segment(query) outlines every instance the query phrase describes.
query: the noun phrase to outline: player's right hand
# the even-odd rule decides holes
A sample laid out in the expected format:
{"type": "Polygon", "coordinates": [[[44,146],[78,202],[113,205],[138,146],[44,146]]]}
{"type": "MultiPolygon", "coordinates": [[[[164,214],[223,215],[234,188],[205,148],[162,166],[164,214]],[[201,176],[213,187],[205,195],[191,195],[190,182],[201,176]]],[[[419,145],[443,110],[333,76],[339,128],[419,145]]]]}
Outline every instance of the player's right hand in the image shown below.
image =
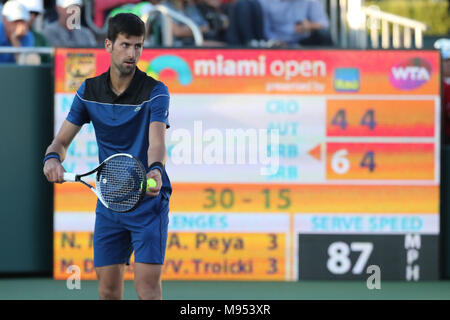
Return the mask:
{"type": "Polygon", "coordinates": [[[65,170],[61,163],[56,159],[55,158],[51,158],[45,162],[43,170],[44,174],[49,182],[56,183],[62,183],[64,182],[64,178],[63,178],[65,170]]]}

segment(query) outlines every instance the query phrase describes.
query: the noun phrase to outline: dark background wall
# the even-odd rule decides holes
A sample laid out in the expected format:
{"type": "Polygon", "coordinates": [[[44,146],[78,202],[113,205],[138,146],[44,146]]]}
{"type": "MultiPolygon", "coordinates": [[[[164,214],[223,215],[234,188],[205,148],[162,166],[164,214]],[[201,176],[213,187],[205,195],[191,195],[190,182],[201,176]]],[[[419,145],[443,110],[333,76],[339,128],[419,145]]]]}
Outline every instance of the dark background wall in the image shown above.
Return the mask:
{"type": "Polygon", "coordinates": [[[0,144],[1,174],[0,193],[1,197],[0,216],[0,273],[34,273],[51,275],[52,265],[53,194],[51,184],[47,183],[42,171],[42,159],[46,149],[53,136],[53,78],[51,65],[44,66],[20,67],[13,65],[0,65],[0,128],[1,135],[0,144]]]}

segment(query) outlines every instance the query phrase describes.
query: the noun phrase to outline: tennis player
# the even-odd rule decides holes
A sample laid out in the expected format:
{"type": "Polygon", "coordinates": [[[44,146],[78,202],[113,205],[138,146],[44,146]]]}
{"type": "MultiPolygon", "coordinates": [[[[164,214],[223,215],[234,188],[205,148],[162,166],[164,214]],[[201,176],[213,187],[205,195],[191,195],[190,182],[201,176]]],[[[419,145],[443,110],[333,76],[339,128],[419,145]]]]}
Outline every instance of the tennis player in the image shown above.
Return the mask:
{"type": "Polygon", "coordinates": [[[96,135],[100,162],[113,154],[122,152],[132,154],[148,166],[147,178],[154,178],[158,185],[148,191],[144,200],[137,209],[125,214],[114,213],[103,206],[99,200],[97,203],[94,236],[94,263],[99,283],[99,299],[121,299],[123,295],[123,281],[125,264],[129,264],[130,257],[134,249],[135,258],[134,277],[135,288],[140,299],[162,299],[161,276],[165,255],[168,227],[169,199],[172,192],[171,185],[164,166],[166,160],[165,133],[169,125],[168,119],[169,95],[167,87],[138,69],[136,65],[141,55],[144,41],[145,26],[141,19],[134,14],[124,13],[115,16],[109,20],[108,32],[105,47],[110,56],[110,67],[108,71],[96,77],[85,80],[76,93],[69,114],[46,152],[43,171],[49,182],[62,183],[64,170],[61,164],[65,157],[67,149],[83,124],[92,122],[96,135]]]}

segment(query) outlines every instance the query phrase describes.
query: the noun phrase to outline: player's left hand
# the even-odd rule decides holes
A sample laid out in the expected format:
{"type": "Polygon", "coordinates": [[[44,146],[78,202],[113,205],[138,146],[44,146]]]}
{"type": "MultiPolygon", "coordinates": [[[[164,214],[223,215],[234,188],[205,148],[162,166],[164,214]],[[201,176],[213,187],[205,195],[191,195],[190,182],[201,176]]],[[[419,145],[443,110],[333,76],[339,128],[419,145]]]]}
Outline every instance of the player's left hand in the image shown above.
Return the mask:
{"type": "Polygon", "coordinates": [[[153,197],[157,197],[161,189],[162,185],[162,180],[161,173],[158,169],[154,169],[149,172],[148,172],[146,176],[148,178],[146,179],[151,178],[155,180],[157,184],[156,187],[152,188],[148,188],[148,189],[146,192],[146,196],[153,197]]]}

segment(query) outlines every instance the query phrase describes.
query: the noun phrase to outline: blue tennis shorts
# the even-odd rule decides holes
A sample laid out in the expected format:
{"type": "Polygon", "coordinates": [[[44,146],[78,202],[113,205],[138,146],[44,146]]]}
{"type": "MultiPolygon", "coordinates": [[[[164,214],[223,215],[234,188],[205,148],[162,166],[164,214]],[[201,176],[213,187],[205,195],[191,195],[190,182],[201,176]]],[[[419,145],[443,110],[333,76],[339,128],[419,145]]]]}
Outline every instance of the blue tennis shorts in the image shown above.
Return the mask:
{"type": "Polygon", "coordinates": [[[100,267],[118,264],[129,264],[131,256],[134,250],[135,258],[135,262],[157,264],[164,264],[165,253],[167,240],[169,217],[169,200],[160,194],[158,196],[129,213],[106,213],[97,211],[96,216],[94,234],[94,267],[100,267]]]}

